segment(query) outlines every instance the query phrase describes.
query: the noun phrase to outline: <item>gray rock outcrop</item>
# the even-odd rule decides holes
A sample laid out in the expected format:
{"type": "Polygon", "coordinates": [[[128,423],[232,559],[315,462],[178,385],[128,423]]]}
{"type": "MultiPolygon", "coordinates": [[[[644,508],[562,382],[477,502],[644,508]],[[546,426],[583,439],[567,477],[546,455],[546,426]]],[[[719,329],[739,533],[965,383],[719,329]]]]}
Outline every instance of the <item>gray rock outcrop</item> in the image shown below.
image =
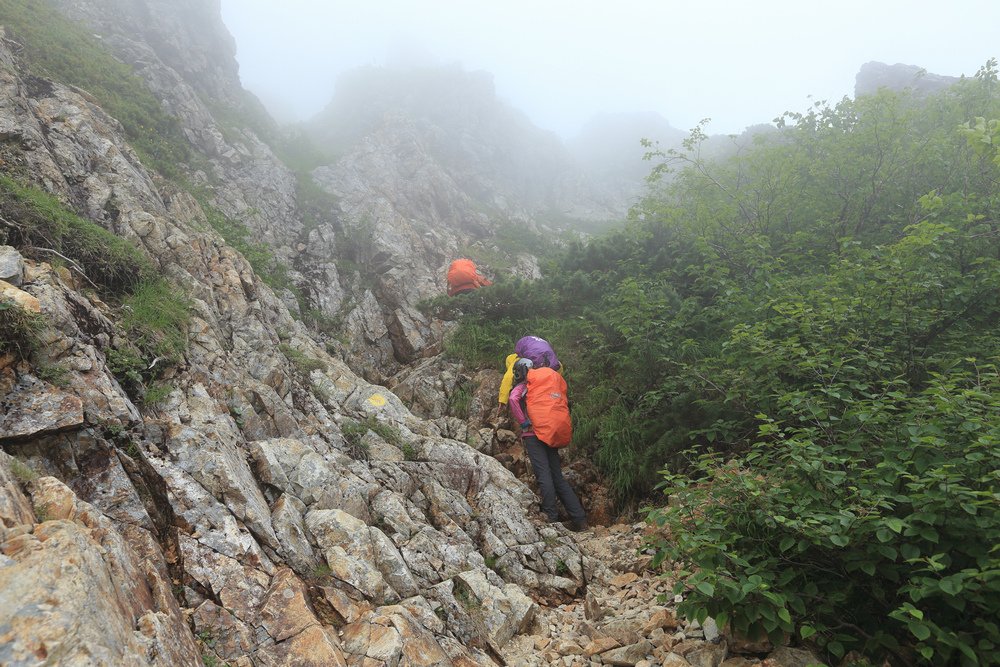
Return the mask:
{"type": "MultiPolygon", "coordinates": [[[[307,664],[489,664],[505,642],[529,621],[535,607],[527,595],[557,600],[574,594],[584,586],[584,559],[566,532],[537,528],[528,514],[535,496],[494,459],[442,435],[438,425],[416,418],[389,390],[366,382],[316,340],[277,294],[206,223],[205,210],[191,194],[147,171],[115,121],[90,98],[55,81],[31,79],[8,42],[0,42],[0,121],[22,175],[92,221],[134,242],[191,301],[185,357],[164,376],[168,394],[156,406],[137,406],[112,373],[110,358],[122,339],[120,306],[103,301],[80,277],[26,251],[20,292],[37,301],[43,321],[38,350],[30,359],[0,356],[0,400],[14,401],[19,412],[5,415],[0,465],[0,660],[6,664],[196,664],[209,659],[243,665],[307,664]],[[60,369],[57,386],[37,380],[41,366],[60,369]],[[476,600],[481,611],[469,612],[462,600],[476,600]]],[[[209,109],[198,104],[201,94],[159,49],[116,25],[109,37],[119,54],[144,53],[141,74],[166,101],[188,99],[188,138],[216,167],[213,203],[232,211],[261,205],[253,226],[280,252],[295,252],[291,242],[301,228],[289,174],[252,133],[244,133],[237,145],[217,143],[209,109]]],[[[111,2],[71,3],[86,16],[128,9],[111,2]]]]}

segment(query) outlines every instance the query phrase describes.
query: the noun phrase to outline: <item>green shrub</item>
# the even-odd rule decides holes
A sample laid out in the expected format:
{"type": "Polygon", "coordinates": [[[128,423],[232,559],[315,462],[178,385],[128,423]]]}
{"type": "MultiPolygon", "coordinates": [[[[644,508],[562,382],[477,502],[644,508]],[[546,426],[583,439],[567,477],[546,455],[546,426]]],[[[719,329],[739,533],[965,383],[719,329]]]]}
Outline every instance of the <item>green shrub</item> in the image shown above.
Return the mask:
{"type": "Polygon", "coordinates": [[[148,407],[159,405],[167,399],[174,388],[168,383],[159,383],[151,385],[147,388],[142,398],[144,405],[148,407]]]}
{"type": "Polygon", "coordinates": [[[341,425],[341,431],[348,446],[348,451],[353,458],[359,460],[365,460],[369,457],[368,445],[362,441],[369,428],[365,422],[359,422],[350,420],[341,425]]]}
{"type": "Polygon", "coordinates": [[[159,358],[169,366],[180,361],[187,344],[187,323],[189,319],[190,301],[165,280],[159,279],[141,283],[123,302],[121,323],[133,343],[151,359],[159,358]]]}
{"type": "Polygon", "coordinates": [[[188,299],[162,278],[141,283],[122,303],[120,324],[122,333],[119,345],[105,352],[109,368],[132,399],[147,405],[153,405],[164,397],[164,388],[168,394],[170,388],[152,384],[161,376],[163,371],[181,362],[187,345],[187,331],[190,303],[188,299]]]}
{"type": "Polygon", "coordinates": [[[934,375],[925,389],[911,394],[903,382],[847,398],[836,431],[816,420],[815,403],[808,397],[778,420],[761,417],[760,440],[746,456],[724,462],[709,454],[698,458],[693,475],[667,474],[666,492],[675,498],[670,507],[652,512],[652,521],[668,529],[669,537],[658,543],[658,557],[685,564],[690,576],[675,589],[688,594],[678,610],[691,618],[713,617],[751,635],[767,634],[777,641],[787,634],[816,642],[837,659],[853,648],[875,656],[900,653],[907,644],[933,664],[989,664],[1000,643],[1000,500],[996,462],[1000,459],[1000,379],[995,365],[966,364],[968,368],[934,375]]]}
{"type": "Polygon", "coordinates": [[[56,386],[63,387],[67,386],[70,370],[64,366],[58,363],[42,364],[35,367],[35,373],[37,377],[56,386]]]}
{"type": "Polygon", "coordinates": [[[418,459],[418,454],[416,448],[412,444],[408,442],[404,442],[401,447],[402,452],[404,457],[404,460],[409,461],[414,461],[418,459]]]}
{"type": "Polygon", "coordinates": [[[995,189],[1000,177],[1000,86],[995,60],[977,74],[935,97],[883,92],[786,115],[772,133],[762,134],[732,155],[705,160],[700,127],[680,151],[658,155],[649,196],[634,209],[625,228],[585,243],[571,243],[539,282],[510,282],[426,305],[438,315],[461,318],[448,350],[469,363],[497,367],[516,339],[528,332],[548,338],[567,365],[577,451],[594,457],[622,504],[649,497],[661,468],[672,503],[650,516],[666,530],[657,555],[685,565],[683,614],[702,620],[709,615],[740,630],[816,644],[835,664],[853,648],[864,652],[877,664],[992,664],[1000,637],[998,541],[998,388],[995,361],[1000,355],[1000,200],[995,189]],[[679,168],[669,186],[656,180],[666,168],[679,168]]]}
{"type": "Polygon", "coordinates": [[[386,442],[397,447],[402,447],[404,443],[401,434],[398,429],[391,425],[379,421],[373,416],[369,416],[364,422],[366,426],[386,442]]]}

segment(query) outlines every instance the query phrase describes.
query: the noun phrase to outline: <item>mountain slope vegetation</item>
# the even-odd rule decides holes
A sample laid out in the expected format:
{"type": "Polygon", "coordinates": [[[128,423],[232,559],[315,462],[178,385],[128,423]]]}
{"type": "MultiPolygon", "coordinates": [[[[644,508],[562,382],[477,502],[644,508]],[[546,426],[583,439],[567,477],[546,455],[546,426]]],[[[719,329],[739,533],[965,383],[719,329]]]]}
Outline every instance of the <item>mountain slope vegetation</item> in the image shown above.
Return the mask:
{"type": "Polygon", "coordinates": [[[649,515],[662,530],[657,556],[688,568],[682,612],[701,620],[710,615],[746,634],[813,641],[835,660],[854,650],[901,664],[991,664],[1000,639],[1000,494],[1000,377],[1000,217],[999,99],[996,61],[992,60],[972,77],[933,97],[887,91],[784,115],[778,128],[725,158],[706,159],[699,150],[707,136],[697,128],[680,151],[653,154],[650,194],[633,210],[627,228],[553,257],[539,283],[506,282],[451,301],[443,307],[464,314],[447,348],[466,360],[502,359],[509,341],[529,332],[549,338],[567,363],[578,451],[597,460],[623,502],[662,504],[661,489],[675,501],[649,515]]]}

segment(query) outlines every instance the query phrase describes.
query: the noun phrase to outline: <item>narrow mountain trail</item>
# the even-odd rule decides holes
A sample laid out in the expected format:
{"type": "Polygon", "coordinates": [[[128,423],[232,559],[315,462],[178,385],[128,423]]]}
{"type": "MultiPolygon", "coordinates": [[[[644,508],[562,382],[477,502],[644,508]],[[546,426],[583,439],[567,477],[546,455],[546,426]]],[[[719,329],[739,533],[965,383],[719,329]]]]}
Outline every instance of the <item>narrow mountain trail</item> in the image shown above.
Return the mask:
{"type": "Polygon", "coordinates": [[[539,611],[525,632],[514,637],[501,654],[507,665],[533,667],[556,665],[575,667],[590,665],[613,665],[643,667],[744,667],[752,665],[767,667],[801,667],[824,664],[809,651],[784,647],[773,648],[767,641],[750,642],[728,636],[709,618],[703,626],[677,617],[676,606],[682,598],[671,593],[676,579],[668,568],[652,567],[653,553],[644,543],[652,528],[641,522],[597,527],[571,535],[585,557],[586,588],[577,599],[558,605],[540,603],[539,611]]]}
{"type": "MultiPolygon", "coordinates": [[[[564,472],[585,503],[592,527],[576,534],[560,526],[546,525],[538,512],[533,513],[539,532],[550,541],[569,536],[583,556],[584,586],[572,600],[558,601],[535,599],[539,606],[531,623],[505,645],[501,657],[511,667],[614,665],[630,667],[732,667],[807,667],[827,664],[810,651],[785,646],[775,647],[766,639],[757,642],[735,637],[709,617],[703,626],[677,615],[677,605],[684,597],[673,593],[680,569],[667,564],[653,566],[654,551],[647,541],[658,530],[645,522],[626,523],[621,520],[638,517],[617,516],[610,493],[595,466],[586,459],[566,457],[564,472]]],[[[494,456],[531,489],[537,488],[520,444],[512,432],[500,432],[507,446],[494,456]]]]}

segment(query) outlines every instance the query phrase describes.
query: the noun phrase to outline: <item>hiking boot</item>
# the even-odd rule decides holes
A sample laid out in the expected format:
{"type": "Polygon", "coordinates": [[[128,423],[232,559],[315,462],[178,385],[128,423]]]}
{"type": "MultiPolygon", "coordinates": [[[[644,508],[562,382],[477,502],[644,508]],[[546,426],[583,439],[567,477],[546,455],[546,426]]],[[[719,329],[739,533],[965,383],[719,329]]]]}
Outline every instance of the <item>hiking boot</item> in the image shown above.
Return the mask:
{"type": "Polygon", "coordinates": [[[578,520],[572,520],[569,524],[569,529],[574,532],[579,532],[587,530],[589,527],[588,523],[585,518],[578,520]]]}

